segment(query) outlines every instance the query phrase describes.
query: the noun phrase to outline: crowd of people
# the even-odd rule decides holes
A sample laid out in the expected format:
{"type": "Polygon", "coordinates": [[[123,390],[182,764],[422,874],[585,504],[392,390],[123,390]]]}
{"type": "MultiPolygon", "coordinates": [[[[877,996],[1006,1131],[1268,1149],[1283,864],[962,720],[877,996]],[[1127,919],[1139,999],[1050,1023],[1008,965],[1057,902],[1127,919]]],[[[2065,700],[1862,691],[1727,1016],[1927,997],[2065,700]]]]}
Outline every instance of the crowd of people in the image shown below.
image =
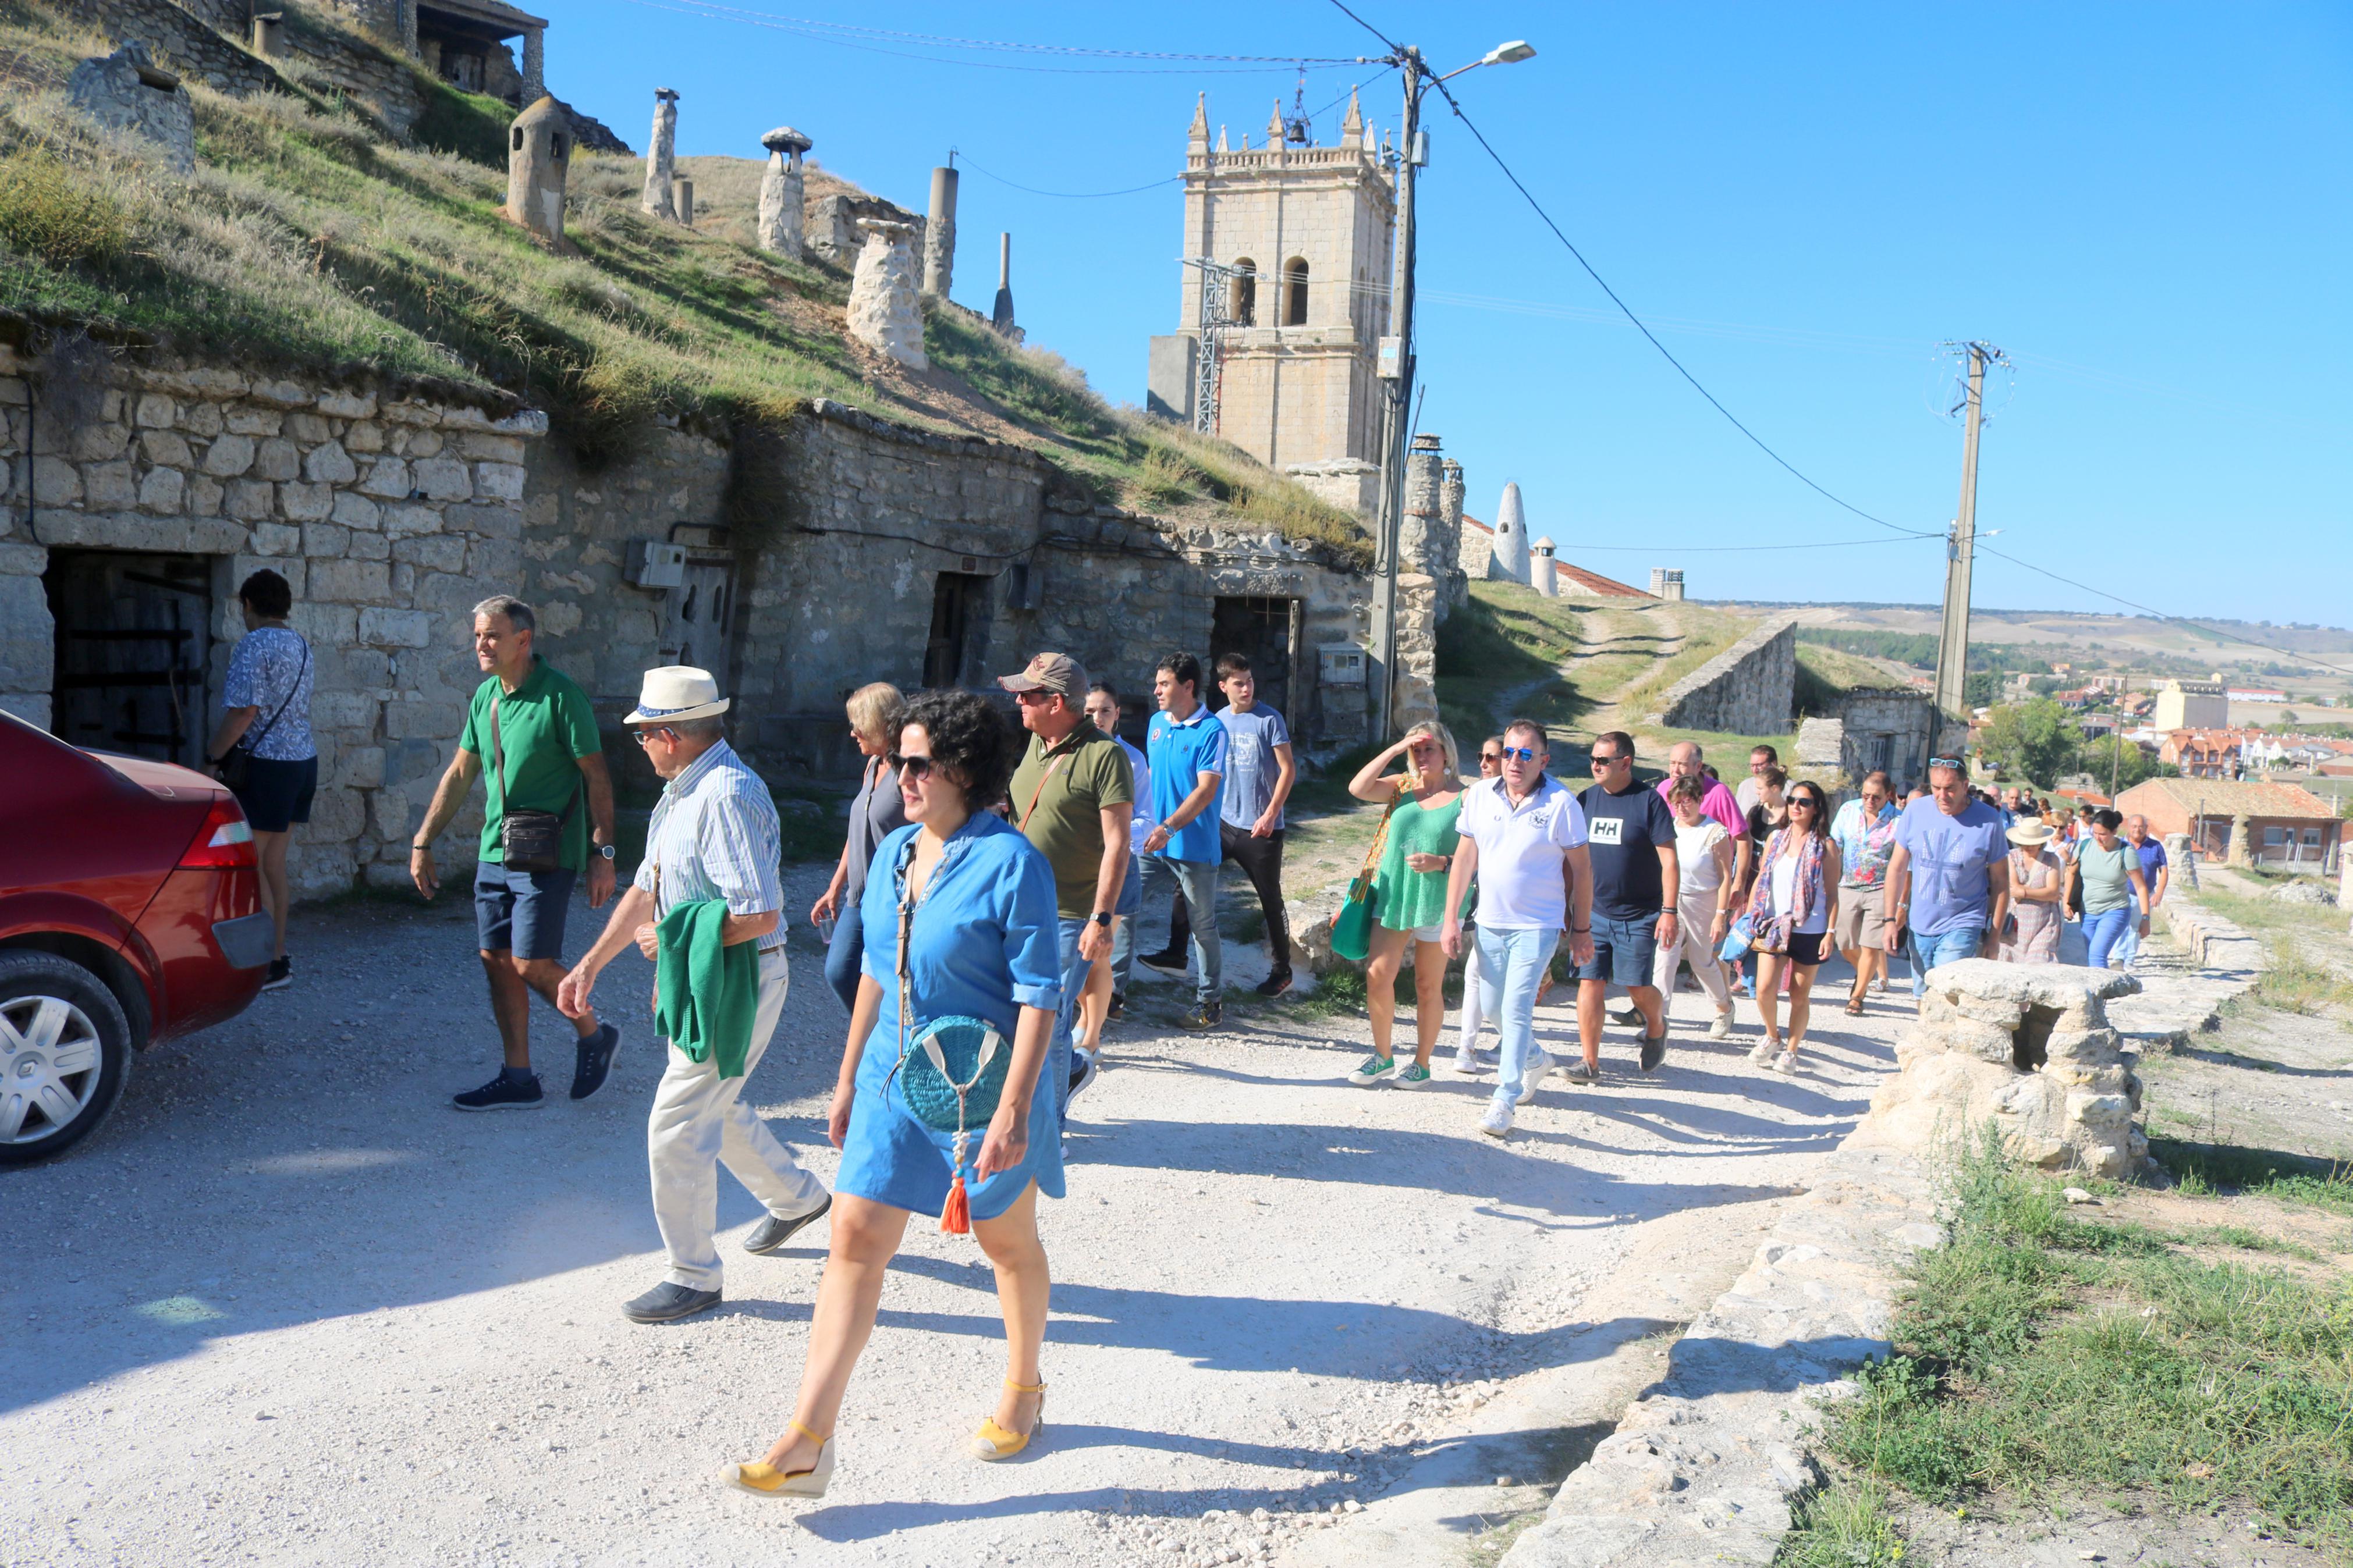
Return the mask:
{"type": "MultiPolygon", "coordinates": [[[[1261,903],[1271,964],[1261,996],[1292,989],[1293,955],[1282,879],[1287,805],[1300,773],[1289,731],[1240,655],[1217,659],[1213,711],[1197,658],[1176,651],[1157,662],[1144,748],[1120,738],[1123,697],[1064,653],[1042,653],[998,682],[1018,709],[1018,729],[982,694],[864,685],[845,704],[862,768],[841,853],[810,913],[847,1025],[827,1129],[841,1157],[831,1191],[770,1132],[742,1098],[789,1004],[779,818],[768,787],[724,738],[730,700],[703,669],[649,669],[624,724],[662,784],[641,862],[619,887],[613,787],[587,695],[538,654],[532,607],[501,595],[473,610],[477,688],[453,756],[411,841],[410,877],[428,900],[442,889],[433,845],[486,779],[472,881],[479,949],[504,1058],[497,1077],[452,1099],[466,1112],[535,1109],[546,1100],[528,1047],[532,996],[550,1002],[575,1034],[575,1100],[605,1085],[622,1032],[593,1005],[599,977],[631,947],[654,963],[653,1020],[666,1057],[647,1122],[650,1194],[668,1265],[660,1281],[621,1309],[638,1323],[675,1322],[721,1300],[717,1170],[724,1164],[766,1211],[743,1245],[764,1255],[829,1215],[829,1242],[794,1415],[763,1458],[724,1467],[725,1484],[761,1496],[822,1496],[836,1461],[835,1426],[908,1220],[919,1212],[975,1238],[994,1268],[1008,1344],[1002,1386],[968,1447],[984,1462],[1022,1453],[1040,1428],[1050,1267],[1035,1223],[1038,1199],[1064,1194],[1061,1132],[1073,1100],[1101,1071],[1104,1028],[1124,1016],[1134,962],[1190,982],[1187,1029],[1223,1022],[1224,965],[1217,905],[1224,863],[1238,863],[1261,903]],[[583,879],[591,909],[613,908],[586,954],[564,964],[565,915],[583,879]],[[1167,898],[1166,943],[1136,955],[1145,900],[1167,898]]],[[[1962,758],[1938,755],[1904,805],[1876,772],[1842,805],[1760,745],[1734,789],[1688,741],[1672,748],[1655,785],[1638,779],[1635,739],[1614,730],[1594,739],[1587,784],[1558,779],[1544,726],[1517,719],[1480,744],[1472,777],[1443,723],[1419,723],[1357,770],[1347,789],[1383,815],[1349,902],[1364,940],[1370,1053],[1345,1076],[1356,1087],[1429,1085],[1445,1019],[1448,964],[1465,965],[1455,1074],[1494,1079],[1477,1131],[1502,1140],[1548,1075],[1599,1084],[1607,1022],[1637,1029],[1636,1068],[1656,1071],[1669,1048],[1669,999],[1686,967],[1714,1008],[1707,1039],[1730,1039],[1745,997],[1760,1026],[1751,1060],[1798,1072],[1819,967],[1835,951],[1854,969],[1843,1010],[1859,1016],[1901,952],[1916,996],[1935,965],[1974,955],[2053,963],[2063,910],[2081,915],[2094,963],[2126,963],[2167,885],[2166,858],[2139,819],[2092,809],[2064,819],[2020,792],[1973,792],[1962,758]],[[1563,959],[1574,991],[1577,1058],[1557,1065],[1535,1039],[1535,1013],[1563,959]],[[1412,1048],[1397,1041],[1397,980],[1415,968],[1412,1048]]],[[[280,941],[269,984],[286,984],[284,842],[315,791],[308,645],[288,627],[289,585],[265,570],[240,589],[249,633],[232,658],[225,714],[210,750],[251,816],[280,941]]]]}

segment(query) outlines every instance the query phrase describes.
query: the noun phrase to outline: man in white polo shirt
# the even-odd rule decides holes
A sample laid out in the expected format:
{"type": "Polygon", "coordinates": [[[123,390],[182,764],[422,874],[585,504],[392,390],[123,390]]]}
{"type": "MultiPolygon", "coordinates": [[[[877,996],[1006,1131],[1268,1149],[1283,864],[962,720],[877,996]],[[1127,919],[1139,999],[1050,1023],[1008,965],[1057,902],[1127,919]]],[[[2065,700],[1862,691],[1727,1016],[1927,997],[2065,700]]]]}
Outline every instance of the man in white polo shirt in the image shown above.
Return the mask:
{"type": "Polygon", "coordinates": [[[1504,731],[1502,774],[1465,790],[1459,819],[1460,838],[1451,863],[1440,942],[1451,958],[1463,950],[1460,912],[1473,879],[1480,888],[1475,932],[1489,1012],[1497,1021],[1500,1042],[1499,1080],[1493,1100],[1480,1124],[1480,1131],[1502,1139],[1513,1126],[1515,1106],[1532,1099],[1550,1060],[1533,1043],[1533,1011],[1537,987],[1566,926],[1570,931],[1572,958],[1581,964],[1592,960],[1592,883],[1584,814],[1571,792],[1546,774],[1549,746],[1540,725],[1517,719],[1504,731]]]}

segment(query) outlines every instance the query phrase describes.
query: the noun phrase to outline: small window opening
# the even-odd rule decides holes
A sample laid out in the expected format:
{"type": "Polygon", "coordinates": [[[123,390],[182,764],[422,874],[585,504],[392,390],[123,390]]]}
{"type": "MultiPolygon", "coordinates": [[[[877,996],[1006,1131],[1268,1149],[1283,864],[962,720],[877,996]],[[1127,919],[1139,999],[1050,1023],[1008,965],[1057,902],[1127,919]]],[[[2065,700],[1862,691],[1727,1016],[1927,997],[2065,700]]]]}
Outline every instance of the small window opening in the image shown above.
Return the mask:
{"type": "Polygon", "coordinates": [[[511,151],[520,152],[523,148],[524,141],[524,130],[519,126],[515,126],[512,131],[511,151]]]}
{"type": "Polygon", "coordinates": [[[1286,264],[1284,270],[1284,296],[1283,324],[1293,326],[1306,325],[1308,310],[1308,266],[1304,259],[1295,258],[1286,264]]]}
{"type": "Polygon", "coordinates": [[[1255,300],[1256,268],[1253,260],[1244,258],[1235,263],[1236,275],[1231,281],[1231,310],[1233,319],[1239,325],[1250,326],[1255,324],[1255,300]]]}

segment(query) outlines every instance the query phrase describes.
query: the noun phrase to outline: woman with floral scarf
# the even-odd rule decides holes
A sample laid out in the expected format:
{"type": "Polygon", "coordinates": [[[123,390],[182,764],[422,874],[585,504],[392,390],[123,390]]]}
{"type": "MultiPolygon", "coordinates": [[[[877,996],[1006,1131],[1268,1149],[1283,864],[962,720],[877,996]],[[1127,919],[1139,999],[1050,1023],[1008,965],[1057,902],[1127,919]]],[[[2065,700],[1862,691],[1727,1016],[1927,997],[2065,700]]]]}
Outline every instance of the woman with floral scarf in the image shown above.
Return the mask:
{"type": "Polygon", "coordinates": [[[1757,864],[1748,910],[1759,964],[1756,997],[1766,1037],[1750,1054],[1750,1060],[1791,1074],[1799,1069],[1799,1049],[1809,1022],[1810,987],[1829,943],[1841,871],[1841,852],[1829,833],[1830,807],[1822,789],[1809,780],[1789,785],[1785,799],[1788,821],[1771,833],[1757,864]],[[1788,1034],[1785,1044],[1778,1021],[1779,985],[1785,967],[1788,973],[1788,1034]]]}

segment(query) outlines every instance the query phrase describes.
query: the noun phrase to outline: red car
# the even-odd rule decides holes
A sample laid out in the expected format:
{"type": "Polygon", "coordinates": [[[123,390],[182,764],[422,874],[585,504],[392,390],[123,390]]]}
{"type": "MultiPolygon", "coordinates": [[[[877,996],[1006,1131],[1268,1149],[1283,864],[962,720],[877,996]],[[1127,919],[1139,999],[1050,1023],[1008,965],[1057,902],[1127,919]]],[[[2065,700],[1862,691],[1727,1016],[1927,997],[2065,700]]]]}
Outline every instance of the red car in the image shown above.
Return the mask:
{"type": "Polygon", "coordinates": [[[273,923],[260,904],[258,863],[250,829],[236,799],[214,779],[172,763],[77,749],[7,712],[0,712],[0,1164],[29,1163],[64,1151],[102,1121],[122,1091],[134,1052],[237,1016],[259,994],[274,945],[273,923]]]}

